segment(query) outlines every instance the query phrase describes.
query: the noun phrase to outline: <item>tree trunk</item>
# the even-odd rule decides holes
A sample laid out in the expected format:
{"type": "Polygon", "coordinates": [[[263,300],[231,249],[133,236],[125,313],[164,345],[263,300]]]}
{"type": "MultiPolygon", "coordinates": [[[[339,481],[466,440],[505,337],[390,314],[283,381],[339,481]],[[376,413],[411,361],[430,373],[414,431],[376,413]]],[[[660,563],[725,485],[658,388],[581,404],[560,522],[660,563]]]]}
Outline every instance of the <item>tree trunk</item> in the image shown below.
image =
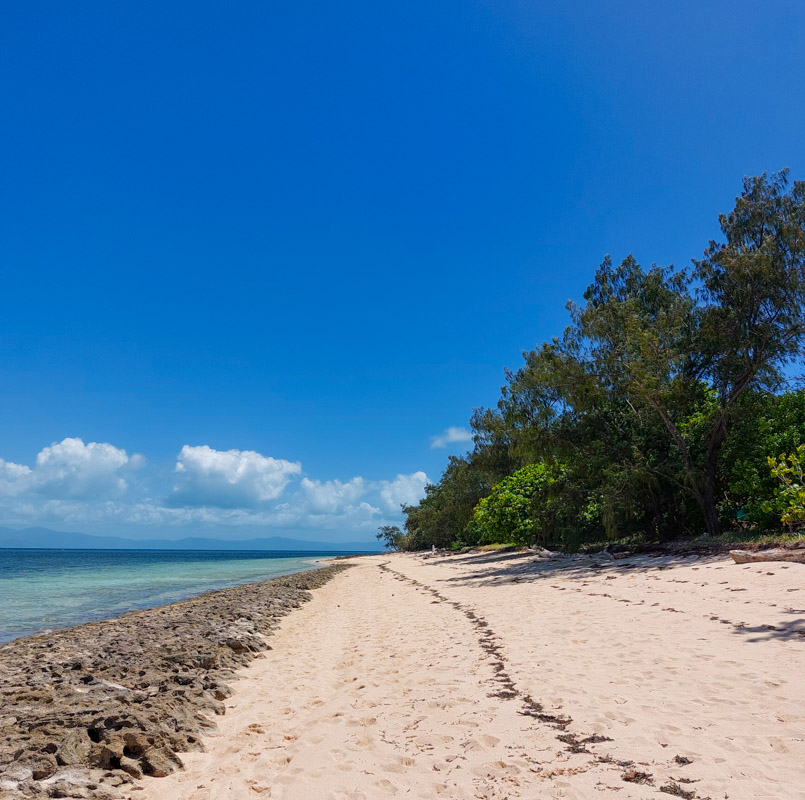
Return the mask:
{"type": "Polygon", "coordinates": [[[707,484],[703,488],[700,503],[704,516],[708,535],[713,536],[718,536],[721,532],[717,509],[713,482],[708,474],[707,484]]]}
{"type": "Polygon", "coordinates": [[[707,533],[711,536],[718,536],[721,532],[715,497],[718,455],[727,435],[726,421],[723,410],[711,432],[705,459],[704,470],[704,484],[702,488],[700,505],[704,514],[707,533]]]}
{"type": "Polygon", "coordinates": [[[716,505],[715,494],[718,455],[727,433],[726,422],[723,409],[710,432],[704,467],[704,475],[698,472],[684,437],[665,410],[656,402],[652,404],[660,416],[668,431],[683,457],[687,476],[694,495],[703,513],[708,536],[718,536],[721,532],[716,505]]]}

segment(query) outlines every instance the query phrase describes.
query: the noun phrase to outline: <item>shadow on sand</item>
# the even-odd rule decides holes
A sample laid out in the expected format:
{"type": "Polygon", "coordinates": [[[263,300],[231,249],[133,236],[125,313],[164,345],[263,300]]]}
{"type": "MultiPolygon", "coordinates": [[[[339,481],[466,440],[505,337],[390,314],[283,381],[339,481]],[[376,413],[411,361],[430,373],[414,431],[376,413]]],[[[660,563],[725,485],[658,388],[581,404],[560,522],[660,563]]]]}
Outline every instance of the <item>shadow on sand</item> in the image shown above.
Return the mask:
{"type": "MultiPolygon", "coordinates": [[[[761,625],[753,626],[735,625],[734,633],[751,637],[746,640],[752,643],[775,640],[786,641],[794,640],[799,641],[805,641],[805,616],[786,621],[775,625],[761,625]]],[[[802,613],[800,612],[786,612],[790,613],[802,613]]]]}
{"type": "MultiPolygon", "coordinates": [[[[503,554],[497,553],[451,556],[425,556],[436,559],[435,563],[447,566],[451,565],[471,568],[459,576],[444,578],[445,583],[455,586],[489,587],[563,579],[578,581],[592,580],[604,576],[604,580],[626,575],[633,570],[648,573],[684,566],[721,563],[728,568],[731,563],[720,554],[674,555],[651,555],[643,554],[619,558],[606,554],[561,556],[546,558],[529,553],[516,552],[503,554]]],[[[805,609],[789,608],[783,613],[798,616],[774,625],[758,625],[750,626],[715,617],[718,621],[731,625],[735,634],[747,637],[747,642],[782,641],[805,641],[805,609]]],[[[635,602],[623,598],[620,602],[635,602]]]]}
{"type": "Polygon", "coordinates": [[[438,564],[477,567],[477,569],[459,576],[447,578],[446,582],[453,585],[473,585],[496,586],[514,583],[534,582],[560,578],[583,580],[606,574],[618,575],[627,574],[630,570],[653,571],[667,570],[679,566],[711,563],[724,560],[722,555],[637,555],[624,558],[615,558],[607,554],[560,556],[552,558],[543,558],[530,553],[519,553],[493,554],[436,557],[438,564]]]}

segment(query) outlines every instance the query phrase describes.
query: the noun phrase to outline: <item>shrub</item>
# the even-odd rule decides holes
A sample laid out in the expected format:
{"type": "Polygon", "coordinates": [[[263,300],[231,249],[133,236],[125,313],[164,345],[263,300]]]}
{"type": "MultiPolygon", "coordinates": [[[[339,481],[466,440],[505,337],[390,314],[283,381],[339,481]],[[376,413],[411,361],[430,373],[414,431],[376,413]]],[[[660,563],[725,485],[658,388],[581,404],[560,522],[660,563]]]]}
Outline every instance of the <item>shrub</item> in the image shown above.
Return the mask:
{"type": "Polygon", "coordinates": [[[505,543],[528,544],[535,543],[546,547],[561,544],[574,551],[591,525],[600,525],[600,503],[588,499],[584,501],[572,487],[565,466],[546,463],[537,463],[523,467],[494,486],[488,496],[479,501],[475,508],[470,526],[470,534],[481,544],[505,543]]]}
{"type": "Polygon", "coordinates": [[[783,511],[781,518],[782,523],[791,527],[802,525],[805,521],[805,443],[798,447],[796,451],[787,455],[780,455],[779,458],[769,457],[768,462],[771,471],[779,480],[782,485],[779,490],[779,498],[783,511]]]}

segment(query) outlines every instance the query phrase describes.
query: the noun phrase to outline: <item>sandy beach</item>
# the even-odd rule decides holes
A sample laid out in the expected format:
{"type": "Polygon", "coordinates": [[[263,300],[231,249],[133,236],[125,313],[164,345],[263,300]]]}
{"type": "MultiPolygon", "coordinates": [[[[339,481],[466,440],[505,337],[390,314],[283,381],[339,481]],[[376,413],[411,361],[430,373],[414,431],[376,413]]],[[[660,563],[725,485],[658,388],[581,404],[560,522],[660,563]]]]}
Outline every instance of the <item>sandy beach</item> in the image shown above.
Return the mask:
{"type": "Polygon", "coordinates": [[[734,564],[726,557],[580,557],[540,560],[529,554],[477,554],[443,557],[395,554],[354,559],[354,566],[316,590],[308,603],[282,619],[264,656],[240,671],[215,733],[204,739],[206,751],[183,754],[184,770],[124,787],[129,800],[206,800],[253,797],[290,799],[411,797],[480,798],[640,798],[672,796],[736,800],[755,798],[803,799],[805,781],[805,564],[734,564]]]}

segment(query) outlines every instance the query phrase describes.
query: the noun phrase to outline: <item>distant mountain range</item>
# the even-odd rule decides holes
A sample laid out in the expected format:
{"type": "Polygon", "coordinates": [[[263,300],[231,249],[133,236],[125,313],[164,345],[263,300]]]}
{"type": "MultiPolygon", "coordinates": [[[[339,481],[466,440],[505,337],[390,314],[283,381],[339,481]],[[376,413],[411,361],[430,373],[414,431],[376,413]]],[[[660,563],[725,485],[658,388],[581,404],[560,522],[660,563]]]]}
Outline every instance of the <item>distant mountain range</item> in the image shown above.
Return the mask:
{"type": "Polygon", "coordinates": [[[381,552],[377,545],[364,542],[331,543],[306,541],[283,537],[256,538],[247,540],[226,540],[196,537],[191,537],[175,540],[160,539],[136,540],[107,536],[97,536],[80,533],[54,531],[43,527],[34,527],[18,530],[0,526],[0,548],[97,549],[179,550],[254,551],[314,551],[381,552]]]}

